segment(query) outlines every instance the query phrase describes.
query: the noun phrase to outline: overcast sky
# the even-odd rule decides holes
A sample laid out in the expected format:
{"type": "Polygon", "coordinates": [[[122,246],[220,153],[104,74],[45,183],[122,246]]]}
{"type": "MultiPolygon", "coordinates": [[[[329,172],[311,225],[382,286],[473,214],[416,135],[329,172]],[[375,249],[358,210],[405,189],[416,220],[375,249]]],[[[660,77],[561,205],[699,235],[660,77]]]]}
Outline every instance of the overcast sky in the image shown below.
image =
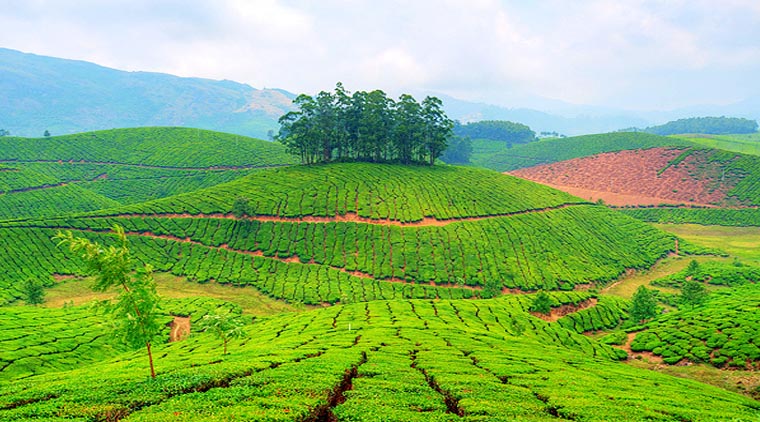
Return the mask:
{"type": "Polygon", "coordinates": [[[635,109],[660,110],[699,104],[726,104],[760,94],[760,0],[550,0],[540,1],[454,0],[313,0],[0,0],[0,46],[37,54],[84,60],[119,69],[154,71],[243,82],[258,88],[282,88],[297,93],[330,89],[340,80],[351,90],[382,88],[391,93],[425,90],[513,107],[532,105],[536,96],[572,103],[635,109]]]}

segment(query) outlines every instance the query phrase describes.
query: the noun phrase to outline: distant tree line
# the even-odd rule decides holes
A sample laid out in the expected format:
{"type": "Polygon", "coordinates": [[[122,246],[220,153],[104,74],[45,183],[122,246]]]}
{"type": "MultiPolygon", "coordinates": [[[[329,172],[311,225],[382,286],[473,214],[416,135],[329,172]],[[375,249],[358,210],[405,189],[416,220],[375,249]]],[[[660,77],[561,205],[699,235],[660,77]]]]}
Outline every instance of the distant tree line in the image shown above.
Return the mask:
{"type": "Polygon", "coordinates": [[[453,122],[447,117],[442,108],[442,103],[437,97],[427,97],[419,104],[412,95],[402,94],[396,102],[379,89],[369,92],[359,91],[351,94],[339,82],[333,92],[321,92],[313,97],[302,93],[293,101],[298,110],[289,112],[279,119],[280,128],[275,140],[283,143],[290,152],[299,156],[304,164],[335,161],[399,162],[404,164],[425,163],[432,165],[447,147],[447,143],[452,133],[453,122]]]}
{"type": "Polygon", "coordinates": [[[454,127],[454,134],[458,136],[469,137],[473,139],[487,139],[501,141],[509,144],[534,142],[536,139],[536,134],[527,126],[523,124],[508,121],[494,120],[485,120],[487,121],[471,122],[463,125],[457,122],[454,127]]]}
{"type": "Polygon", "coordinates": [[[10,131],[4,129],[0,129],[0,137],[6,136],[10,136],[10,131]]]}
{"type": "Polygon", "coordinates": [[[472,142],[469,137],[454,136],[449,139],[448,146],[441,156],[441,160],[449,164],[466,164],[470,162],[470,157],[473,151],[472,142]]]}
{"type": "Polygon", "coordinates": [[[758,123],[754,120],[742,118],[723,117],[703,117],[687,118],[669,122],[662,125],[649,127],[642,130],[645,132],[660,135],[668,135],[694,133],[709,134],[740,134],[753,133],[758,130],[758,123]]]}

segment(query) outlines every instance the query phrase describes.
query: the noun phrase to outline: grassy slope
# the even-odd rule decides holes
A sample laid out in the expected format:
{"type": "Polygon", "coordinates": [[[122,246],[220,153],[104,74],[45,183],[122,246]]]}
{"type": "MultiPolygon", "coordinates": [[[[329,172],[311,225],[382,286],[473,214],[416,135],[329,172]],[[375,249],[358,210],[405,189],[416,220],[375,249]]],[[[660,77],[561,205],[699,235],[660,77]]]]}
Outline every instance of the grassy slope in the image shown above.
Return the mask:
{"type": "MultiPolygon", "coordinates": [[[[607,152],[668,146],[694,146],[692,142],[686,140],[659,136],[643,133],[612,133],[580,136],[567,138],[549,138],[511,148],[483,157],[477,149],[473,153],[473,157],[482,157],[473,161],[473,164],[499,171],[507,171],[581,157],[607,152]]],[[[492,144],[487,148],[493,148],[492,144]]]]}
{"type": "MultiPolygon", "coordinates": [[[[129,230],[139,257],[160,269],[195,280],[252,285],[273,297],[312,304],[410,297],[436,297],[453,298],[492,295],[505,288],[529,290],[544,289],[570,289],[577,284],[609,281],[630,268],[646,268],[674,248],[674,237],[602,207],[588,204],[556,190],[490,171],[457,167],[413,167],[361,164],[337,164],[268,170],[211,189],[116,210],[108,213],[137,212],[149,214],[112,217],[53,219],[16,223],[18,234],[46,233],[32,241],[41,255],[60,256],[46,239],[57,229],[74,229],[92,237],[91,231],[104,232],[116,222],[129,230]],[[289,221],[258,221],[254,219],[235,219],[214,215],[229,212],[236,197],[250,197],[250,214],[277,215],[297,218],[289,221]],[[373,219],[356,221],[298,221],[297,216],[330,216],[352,213],[373,219]],[[214,214],[200,218],[178,218],[170,213],[199,212],[214,214]],[[433,224],[418,226],[398,226],[398,220],[433,224]],[[451,219],[444,225],[423,218],[451,219]]],[[[67,266],[44,265],[36,272],[80,273],[77,266],[67,261],[67,266]]],[[[8,285],[18,284],[17,275],[4,282],[8,285]]]]}
{"type": "Polygon", "coordinates": [[[239,178],[262,167],[290,164],[294,162],[281,145],[240,136],[195,129],[161,127],[151,128],[119,129],[56,137],[34,139],[6,137],[0,139],[0,219],[40,217],[75,212],[85,212],[137,203],[201,189],[239,178]]]}
{"type": "Polygon", "coordinates": [[[718,149],[752,155],[760,155],[760,134],[754,134],[715,135],[694,134],[674,135],[672,137],[686,140],[705,147],[718,149]]]}
{"type": "MultiPolygon", "coordinates": [[[[202,334],[181,342],[156,347],[158,379],[149,381],[144,356],[138,353],[64,373],[45,375],[0,384],[0,420],[28,420],[36,418],[87,420],[92,418],[125,417],[131,421],[219,420],[225,418],[290,421],[331,416],[358,421],[383,420],[411,421],[434,420],[556,420],[560,418],[592,421],[615,420],[756,420],[759,404],[751,400],[716,388],[614,363],[612,350],[554,324],[544,322],[526,313],[527,297],[509,297],[486,301],[383,301],[341,306],[261,320],[248,329],[256,334],[230,345],[230,355],[221,358],[218,341],[202,334]],[[345,402],[330,399],[334,392],[345,397],[345,402]]],[[[583,294],[576,293],[559,300],[580,300],[583,294]]]]}

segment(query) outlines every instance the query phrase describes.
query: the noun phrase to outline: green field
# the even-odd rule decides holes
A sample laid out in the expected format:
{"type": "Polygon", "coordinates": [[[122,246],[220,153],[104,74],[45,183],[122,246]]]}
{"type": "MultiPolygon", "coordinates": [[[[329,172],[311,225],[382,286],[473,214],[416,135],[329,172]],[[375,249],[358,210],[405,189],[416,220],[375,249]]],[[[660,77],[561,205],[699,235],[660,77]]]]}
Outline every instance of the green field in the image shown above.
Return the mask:
{"type": "Polygon", "coordinates": [[[143,202],[213,186],[242,177],[264,167],[287,165],[294,162],[282,146],[251,138],[195,129],[158,127],[154,128],[120,129],[46,138],[24,138],[0,137],[0,220],[46,216],[80,212],[87,212],[143,202]]]}
{"type": "MultiPolygon", "coordinates": [[[[147,128],[109,131],[38,140],[2,139],[0,174],[0,288],[0,421],[508,421],[614,421],[760,421],[760,403],[753,383],[711,382],[723,388],[646,369],[609,340],[634,329],[633,357],[646,350],[670,363],[694,364],[744,374],[756,370],[758,267],[735,267],[734,255],[744,264],[757,265],[760,235],[751,228],[704,228],[650,224],[544,186],[488,170],[466,167],[346,163],[282,167],[291,161],[277,144],[192,129],[147,128]],[[124,227],[133,257],[156,268],[162,330],[152,347],[158,377],[150,379],[145,350],[133,350],[111,335],[115,323],[91,304],[115,294],[92,292],[93,280],[82,261],[50,239],[61,230],[112,246],[114,223],[124,227]],[[731,257],[699,256],[706,284],[713,280],[710,301],[698,308],[672,311],[633,329],[628,313],[633,289],[664,277],[665,300],[676,298],[682,270],[696,254],[716,253],[724,249],[731,257]],[[231,341],[224,356],[220,339],[197,329],[204,315],[221,311],[240,316],[247,334],[231,341]],[[27,280],[44,284],[47,302],[38,306],[23,305],[27,280]],[[545,292],[552,307],[546,315],[529,310],[545,292]],[[179,323],[189,324],[191,335],[180,341],[168,341],[179,323]]],[[[671,138],[615,134],[581,138],[577,154],[609,147],[610,138],[623,145],[653,145],[671,138]]]]}
{"type": "Polygon", "coordinates": [[[152,381],[136,378],[129,373],[146,367],[141,355],[128,355],[73,371],[33,377],[0,386],[0,420],[14,420],[34,418],[86,420],[119,417],[134,421],[246,419],[292,421],[336,417],[340,420],[535,420],[580,419],[593,421],[614,420],[756,420],[760,403],[710,386],[621,365],[612,349],[557,326],[537,319],[525,312],[526,300],[516,296],[487,301],[383,301],[349,305],[262,320],[252,326],[256,336],[232,346],[230,355],[219,360],[219,349],[203,335],[161,347],[160,376],[152,381]]]}
{"type": "Polygon", "coordinates": [[[752,155],[760,155],[760,132],[753,134],[712,135],[695,134],[673,135],[674,138],[682,139],[710,148],[718,149],[752,155]]]}

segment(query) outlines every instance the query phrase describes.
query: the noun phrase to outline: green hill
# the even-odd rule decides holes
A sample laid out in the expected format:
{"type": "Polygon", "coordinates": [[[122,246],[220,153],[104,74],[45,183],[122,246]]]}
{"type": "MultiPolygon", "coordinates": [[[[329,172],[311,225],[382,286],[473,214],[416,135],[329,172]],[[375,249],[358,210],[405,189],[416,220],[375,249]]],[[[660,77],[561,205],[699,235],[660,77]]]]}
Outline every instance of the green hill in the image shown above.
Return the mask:
{"type": "Polygon", "coordinates": [[[692,142],[686,140],[661,136],[638,132],[617,132],[564,138],[549,138],[499,151],[494,151],[494,146],[490,144],[481,145],[474,143],[473,157],[470,161],[475,165],[499,171],[508,171],[541,164],[545,164],[593,155],[598,153],[669,146],[694,146],[692,142]],[[492,152],[487,154],[479,152],[479,147],[492,152]]]}
{"type": "MultiPolygon", "coordinates": [[[[253,286],[273,297],[312,304],[399,298],[433,298],[490,297],[505,290],[570,289],[579,284],[609,282],[630,268],[646,268],[675,249],[674,237],[623,215],[538,184],[486,170],[457,167],[412,167],[355,163],[292,167],[262,171],[241,179],[196,192],[76,218],[32,220],[5,225],[33,243],[41,255],[59,256],[52,242],[44,240],[58,230],[74,230],[103,240],[114,223],[126,227],[140,257],[158,268],[202,282],[213,281],[253,286]],[[243,212],[233,215],[233,207],[240,198],[246,198],[243,212]]],[[[37,273],[81,274],[68,261],[66,266],[41,266],[37,273]]]]}
{"type": "Polygon", "coordinates": [[[672,364],[685,360],[695,363],[706,362],[719,367],[726,366],[741,368],[757,368],[760,363],[760,348],[757,343],[760,338],[760,315],[757,311],[760,306],[760,285],[748,284],[732,290],[724,290],[712,293],[707,303],[697,308],[666,315],[647,324],[646,329],[638,334],[631,345],[633,351],[650,351],[672,364]]]}
{"type": "Polygon", "coordinates": [[[211,186],[239,178],[260,168],[290,164],[294,162],[281,145],[241,136],[188,128],[137,128],[93,132],[57,137],[33,138],[0,137],[0,220],[91,211],[147,201],[211,186]]]}
{"type": "MultiPolygon", "coordinates": [[[[304,420],[413,421],[585,420],[590,421],[629,420],[671,421],[676,420],[757,420],[760,403],[710,386],[618,364],[615,350],[526,313],[527,297],[513,296],[487,301],[381,301],[341,306],[263,319],[248,327],[256,334],[232,345],[228,356],[221,357],[218,341],[206,335],[193,336],[184,341],[156,347],[158,376],[154,381],[134,375],[136,371],[146,372],[147,363],[142,355],[130,354],[68,372],[38,375],[0,384],[0,420],[61,420],[200,421],[231,420],[300,421],[304,420]]],[[[581,300],[584,293],[554,297],[560,302],[581,300]]]]}

